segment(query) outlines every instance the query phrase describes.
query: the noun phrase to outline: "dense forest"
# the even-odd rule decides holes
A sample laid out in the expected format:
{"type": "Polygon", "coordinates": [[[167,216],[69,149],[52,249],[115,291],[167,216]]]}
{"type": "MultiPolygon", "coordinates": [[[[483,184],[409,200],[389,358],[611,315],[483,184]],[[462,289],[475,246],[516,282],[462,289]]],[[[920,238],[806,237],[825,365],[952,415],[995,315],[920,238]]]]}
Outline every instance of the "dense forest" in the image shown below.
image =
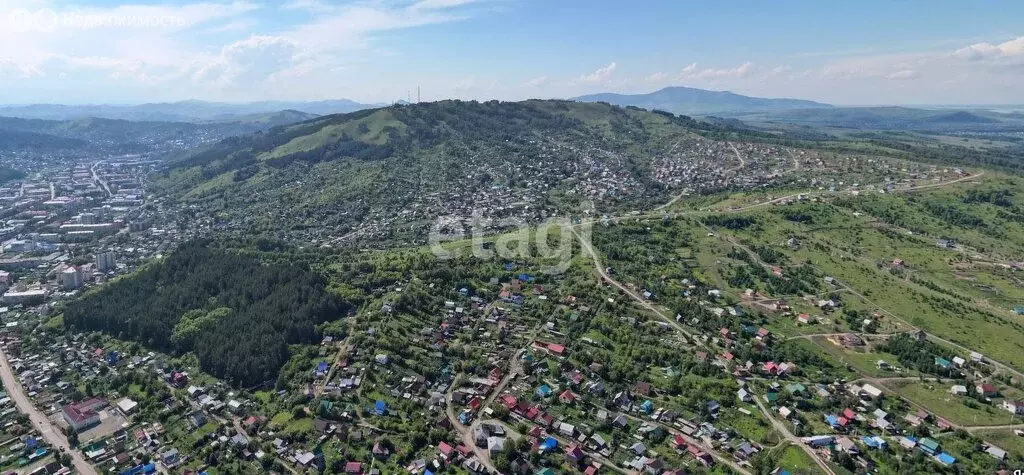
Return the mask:
{"type": "Polygon", "coordinates": [[[6,183],[10,181],[23,179],[27,175],[22,171],[7,167],[0,167],[0,184],[6,183]]]}
{"type": "Polygon", "coordinates": [[[64,313],[65,325],[74,330],[99,330],[123,339],[131,339],[159,350],[178,353],[195,352],[203,370],[238,385],[250,387],[274,381],[279,370],[289,357],[288,344],[313,343],[318,340],[315,325],[343,316],[351,307],[325,290],[325,278],[300,265],[279,262],[265,263],[256,258],[215,247],[211,243],[197,241],[185,245],[164,260],[144,268],[132,276],[118,280],[68,305],[64,313]]]}
{"type": "Polygon", "coordinates": [[[27,149],[42,151],[48,151],[68,149],[76,149],[85,148],[88,144],[84,141],[76,139],[59,137],[52,135],[23,131],[0,129],[0,147],[6,150],[27,149]]]}

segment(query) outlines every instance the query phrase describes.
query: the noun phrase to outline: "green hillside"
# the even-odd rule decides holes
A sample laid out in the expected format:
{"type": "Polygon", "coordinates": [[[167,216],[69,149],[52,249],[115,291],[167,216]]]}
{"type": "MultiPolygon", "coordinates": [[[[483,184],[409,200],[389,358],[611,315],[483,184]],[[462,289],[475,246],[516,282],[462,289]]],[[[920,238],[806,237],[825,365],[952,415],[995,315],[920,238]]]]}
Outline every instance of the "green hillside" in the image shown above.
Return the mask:
{"type": "Polygon", "coordinates": [[[599,208],[652,205],[666,199],[666,191],[651,179],[652,150],[668,148],[672,141],[692,134],[685,119],[636,109],[561,101],[529,101],[516,103],[444,101],[435,103],[399,106],[322,117],[245,137],[231,138],[199,151],[176,158],[155,182],[159,191],[188,203],[199,203],[215,217],[264,230],[315,228],[346,230],[370,214],[398,212],[420,198],[441,193],[469,194],[490,190],[489,196],[507,196],[509,201],[536,200],[540,210],[549,214],[576,208],[581,198],[570,191],[591,168],[581,169],[582,162],[597,170],[609,168],[631,185],[598,203],[599,208]]]}

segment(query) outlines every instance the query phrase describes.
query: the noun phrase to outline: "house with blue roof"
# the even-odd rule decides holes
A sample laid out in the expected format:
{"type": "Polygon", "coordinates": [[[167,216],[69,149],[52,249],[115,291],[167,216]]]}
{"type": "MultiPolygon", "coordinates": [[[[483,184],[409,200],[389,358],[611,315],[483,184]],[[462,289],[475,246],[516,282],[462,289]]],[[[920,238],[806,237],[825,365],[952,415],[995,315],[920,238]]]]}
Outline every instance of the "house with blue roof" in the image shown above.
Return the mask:
{"type": "Polygon", "coordinates": [[[543,398],[549,397],[552,393],[552,389],[546,384],[542,384],[541,386],[537,388],[536,393],[539,396],[543,398]]]}
{"type": "Polygon", "coordinates": [[[834,429],[838,429],[841,425],[838,416],[831,414],[825,415],[825,421],[828,425],[834,429]]]}
{"type": "Polygon", "coordinates": [[[942,357],[935,357],[935,364],[943,368],[948,369],[952,367],[952,362],[942,357]]]}
{"type": "Polygon", "coordinates": [[[862,442],[869,447],[877,449],[884,449],[886,446],[886,441],[879,436],[862,436],[862,442]]]}
{"type": "Polygon", "coordinates": [[[640,406],[641,411],[645,413],[646,414],[650,414],[653,412],[654,408],[653,402],[650,400],[645,400],[640,406]]]}
{"type": "Polygon", "coordinates": [[[552,437],[548,436],[544,441],[540,443],[539,447],[542,452],[549,452],[557,449],[558,445],[558,441],[552,437]]]}
{"type": "Polygon", "coordinates": [[[382,400],[377,400],[374,407],[374,411],[378,416],[382,416],[386,415],[387,411],[387,407],[386,403],[382,400]]]}
{"type": "Polygon", "coordinates": [[[949,466],[955,464],[956,458],[947,453],[943,452],[936,456],[936,461],[937,460],[944,465],[949,466]]]}

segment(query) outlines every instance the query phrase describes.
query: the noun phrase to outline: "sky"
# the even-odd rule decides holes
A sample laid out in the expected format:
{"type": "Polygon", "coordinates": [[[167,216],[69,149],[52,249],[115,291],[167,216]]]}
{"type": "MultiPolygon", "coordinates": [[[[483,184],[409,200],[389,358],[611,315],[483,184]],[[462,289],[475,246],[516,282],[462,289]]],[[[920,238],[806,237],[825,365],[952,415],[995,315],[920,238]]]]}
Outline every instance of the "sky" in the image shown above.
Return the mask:
{"type": "Polygon", "coordinates": [[[733,0],[718,2],[679,0],[342,0],[237,0],[119,1],[0,0],[0,103],[135,103],[189,100],[231,101],[350,99],[371,104],[415,97],[419,87],[422,100],[562,98],[597,92],[644,93],[668,86],[688,86],[765,97],[791,97],[844,105],[1024,104],[1024,1],[860,0],[854,2],[733,0]]]}

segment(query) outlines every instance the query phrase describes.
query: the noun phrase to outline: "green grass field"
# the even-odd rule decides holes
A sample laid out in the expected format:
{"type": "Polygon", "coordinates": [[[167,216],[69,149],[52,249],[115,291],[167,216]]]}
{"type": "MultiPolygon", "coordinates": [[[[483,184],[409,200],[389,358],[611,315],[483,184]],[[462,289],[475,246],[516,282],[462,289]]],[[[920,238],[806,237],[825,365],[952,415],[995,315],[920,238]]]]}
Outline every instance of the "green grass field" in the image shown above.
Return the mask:
{"type": "Polygon", "coordinates": [[[1018,436],[1012,430],[1004,429],[1003,430],[987,431],[981,431],[975,432],[976,436],[984,441],[992,444],[1000,448],[1017,457],[1024,457],[1024,436],[1018,436]]]}
{"type": "Polygon", "coordinates": [[[921,383],[917,382],[909,383],[892,383],[887,386],[903,396],[926,407],[938,416],[960,425],[990,425],[1011,424],[1015,422],[1008,412],[998,407],[978,403],[978,408],[967,407],[963,402],[971,400],[965,397],[950,395],[949,388],[955,383],[951,382],[938,383],[932,382],[921,383]]]}
{"type": "Polygon", "coordinates": [[[794,474],[818,474],[823,473],[820,469],[806,452],[800,448],[792,445],[788,445],[779,451],[778,456],[777,463],[780,468],[787,470],[794,474]]]}

